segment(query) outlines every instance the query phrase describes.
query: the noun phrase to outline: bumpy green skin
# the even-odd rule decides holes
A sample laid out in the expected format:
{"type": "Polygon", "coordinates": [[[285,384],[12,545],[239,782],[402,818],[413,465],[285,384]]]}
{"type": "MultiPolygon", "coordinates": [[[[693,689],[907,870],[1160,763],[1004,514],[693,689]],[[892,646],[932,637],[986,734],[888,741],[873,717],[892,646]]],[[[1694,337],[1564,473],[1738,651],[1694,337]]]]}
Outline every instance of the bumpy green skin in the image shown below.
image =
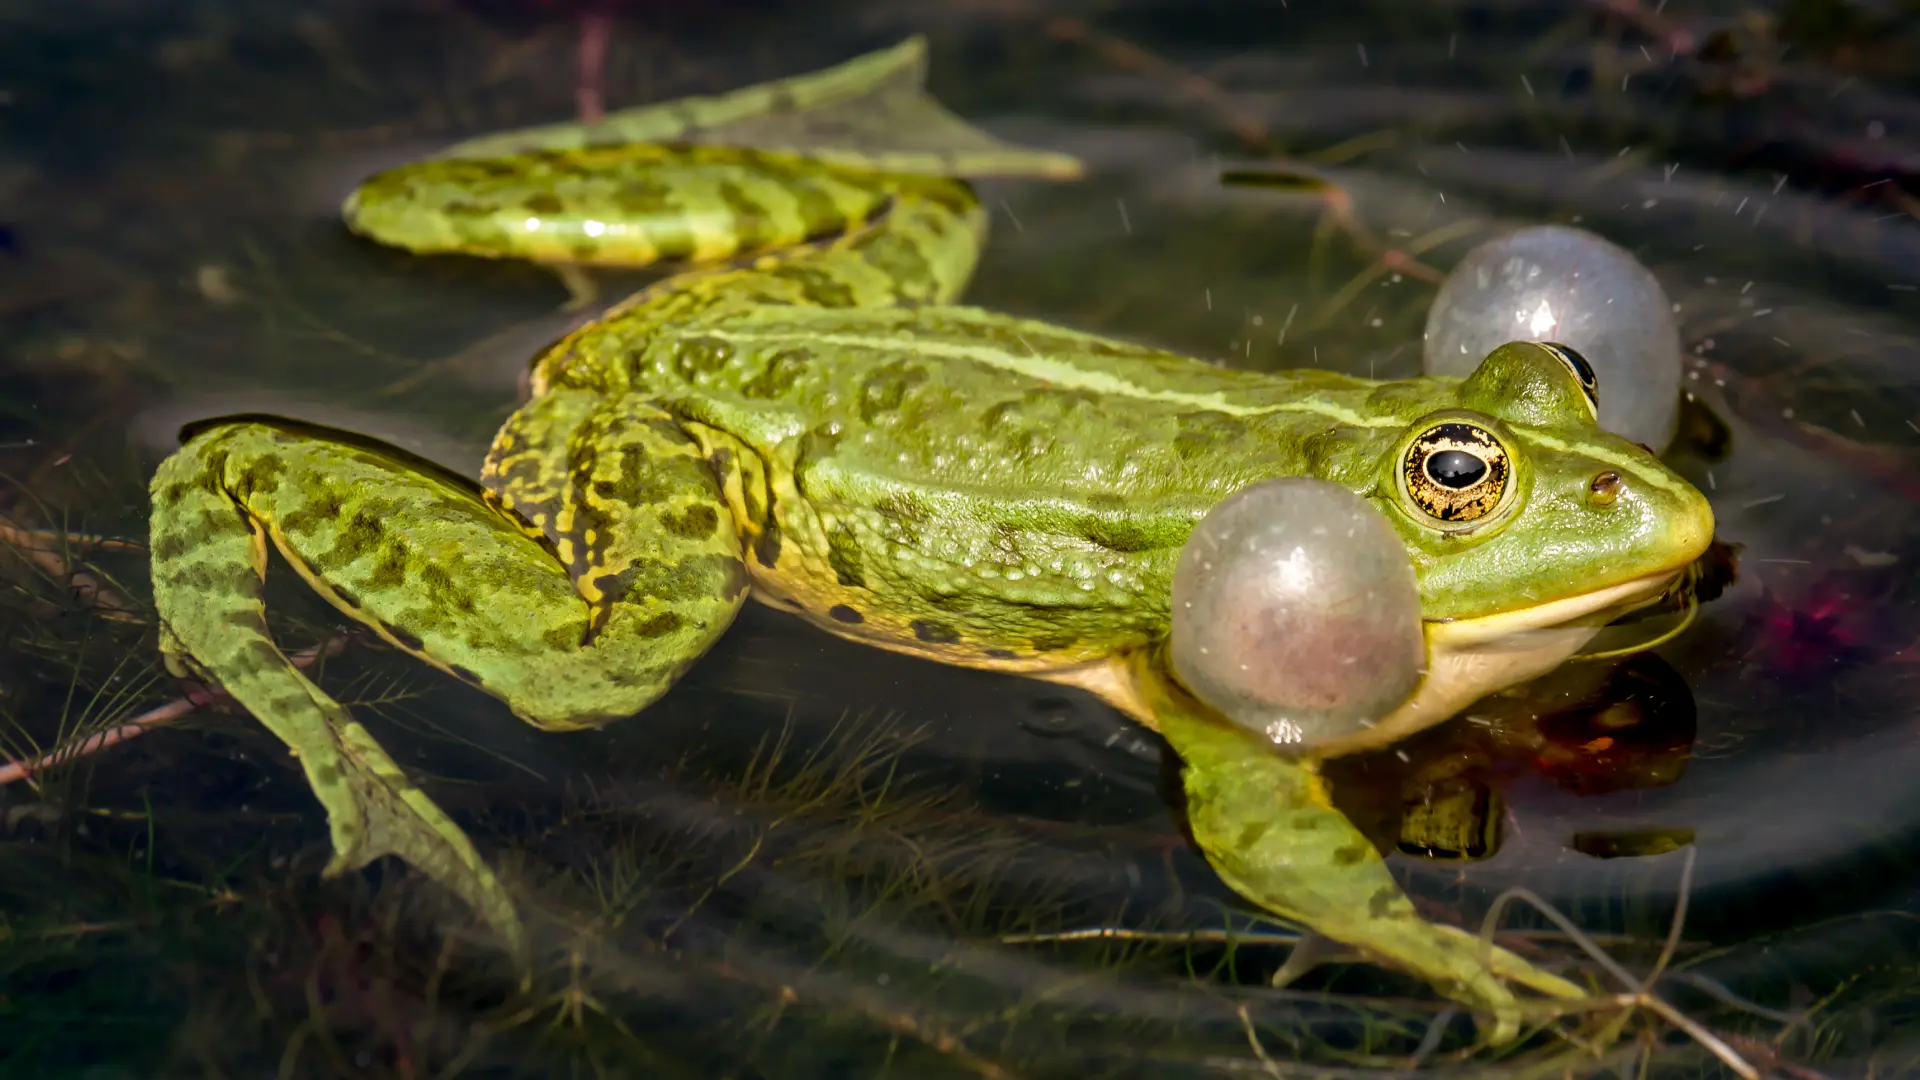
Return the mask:
{"type": "MultiPolygon", "coordinates": [[[[354,230],[414,250],[637,264],[673,257],[708,263],[646,289],[537,359],[533,399],[499,431],[478,486],[369,440],[263,417],[202,424],[153,479],[154,586],[169,658],[226,688],[297,752],[332,824],[337,870],[396,853],[471,901],[519,949],[525,942],[511,899],[464,838],[338,705],[293,668],[268,637],[258,590],[269,542],[328,600],[399,647],[502,699],[528,722],[553,730],[600,724],[644,709],[719,637],[750,590],[835,632],[952,663],[1039,674],[1114,658],[1150,665],[1166,635],[1172,567],[1188,531],[1210,507],[1250,482],[1277,476],[1322,476],[1373,500],[1403,537],[1418,574],[1426,619],[1470,618],[1539,603],[1674,566],[1712,520],[1700,495],[1646,452],[1600,431],[1570,374],[1536,347],[1501,349],[1471,379],[1378,383],[1321,372],[1255,374],[950,303],[967,283],[983,237],[984,216],[964,183],[725,148],[633,146],[422,162],[369,180],[346,207],[354,230]],[[1513,457],[1515,502],[1495,525],[1447,536],[1403,501],[1394,473],[1419,418],[1459,409],[1502,434],[1513,457]],[[1592,477],[1610,470],[1625,479],[1611,503],[1592,499],[1592,477]]],[[[1225,879],[1252,900],[1434,983],[1496,1018],[1496,1035],[1511,1035],[1520,1012],[1508,981],[1563,998],[1579,990],[1513,956],[1417,918],[1373,848],[1328,803],[1315,773],[1222,724],[1161,679],[1151,718],[1185,760],[1194,834],[1225,879]]]]}

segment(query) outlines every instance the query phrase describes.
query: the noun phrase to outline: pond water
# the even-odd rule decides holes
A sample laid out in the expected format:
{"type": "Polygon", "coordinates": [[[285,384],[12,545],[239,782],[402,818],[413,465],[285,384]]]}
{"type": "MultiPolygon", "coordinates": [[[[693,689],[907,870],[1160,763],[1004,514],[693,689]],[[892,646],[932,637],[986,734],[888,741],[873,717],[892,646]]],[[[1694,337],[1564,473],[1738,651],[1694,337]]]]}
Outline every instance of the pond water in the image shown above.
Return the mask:
{"type": "MultiPolygon", "coordinates": [[[[1408,746],[1345,766],[1357,818],[1412,791],[1470,793],[1495,836],[1481,859],[1428,859],[1403,839],[1392,865],[1429,916],[1474,928],[1506,889],[1530,889],[1638,977],[1653,970],[1679,907],[1685,915],[1662,994],[1721,1039],[1721,1052],[1650,1016],[1598,1051],[1545,1036],[1493,1057],[1419,984],[1360,965],[1330,965],[1274,990],[1291,938],[1250,916],[1187,844],[1160,740],[1084,694],[860,649],[758,607],[656,708],[598,733],[542,736],[487,697],[355,634],[315,668],[501,864],[532,911],[544,958],[529,984],[460,932],[471,921],[397,865],[325,880],[326,822],[285,750],[246,716],[210,708],[0,787],[0,1076],[688,1076],[1735,1075],[1740,1065],[1833,1077],[1914,1075],[1920,961],[1920,531],[1920,62],[1920,13],[1892,0],[1757,2],[906,2],[411,0],[0,3],[0,525],[0,750],[21,761],[181,699],[157,660],[144,558],[147,477],[190,419],[269,411],[379,436],[469,474],[517,401],[527,357],[579,321],[557,276],[529,265],[401,255],[348,236],[336,208],[360,177],[467,136],[575,115],[581,35],[608,30],[600,92],[616,108],[817,69],[923,31],[932,40],[931,93],[995,135],[1081,156],[1087,180],[982,182],[994,234],[967,301],[1256,369],[1311,366],[1390,378],[1419,373],[1420,335],[1440,277],[1474,244],[1526,223],[1580,224],[1634,252],[1677,304],[1691,400],[1671,463],[1709,495],[1737,571],[1679,635],[1626,665],[1573,676],[1408,746]],[[1263,170],[1281,183],[1223,185],[1232,170],[1263,170]]],[[[268,579],[277,636],[291,651],[335,640],[345,624],[288,572],[268,579]]],[[[1622,992],[1567,934],[1523,905],[1503,918],[1512,942],[1622,992]]],[[[607,302],[651,275],[597,274],[607,302]]]]}

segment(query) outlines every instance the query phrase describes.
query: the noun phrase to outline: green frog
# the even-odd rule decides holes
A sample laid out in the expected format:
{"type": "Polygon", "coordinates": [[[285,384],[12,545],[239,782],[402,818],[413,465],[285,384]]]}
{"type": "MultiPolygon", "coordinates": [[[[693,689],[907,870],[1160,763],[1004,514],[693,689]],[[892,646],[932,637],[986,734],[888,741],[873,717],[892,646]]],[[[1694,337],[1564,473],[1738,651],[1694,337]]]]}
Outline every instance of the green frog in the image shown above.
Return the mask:
{"type": "Polygon", "coordinates": [[[1420,918],[1372,844],[1331,804],[1318,760],[1387,744],[1560,665],[1611,618],[1658,597],[1709,544],[1714,522],[1706,498],[1649,452],[1599,428],[1592,374],[1568,349],[1522,341],[1496,350],[1470,377],[1375,381],[1317,370],[1261,374],[956,303],[974,268],[988,220],[966,174],[1070,175],[1072,160],[976,140],[955,154],[743,147],[695,137],[733,118],[801,110],[872,74],[922,62],[918,41],[830,72],[620,116],[593,130],[554,129],[488,154],[448,154],[371,177],[345,203],[350,229],[401,248],[593,266],[679,261],[680,268],[552,345],[531,362],[531,398],[500,427],[477,481],[368,438],[269,416],[224,417],[191,425],[152,481],[151,554],[162,649],[173,669],[221,686],[295,753],[330,822],[334,874],[395,854],[471,903],[516,952],[528,948],[514,901],[473,846],[350,713],[297,670],[270,638],[260,585],[274,550],[321,596],[396,648],[499,699],[529,725],[566,732],[641,714],[719,639],[749,597],[791,611],[827,632],[922,658],[1082,687],[1159,733],[1182,761],[1190,830],[1213,867],[1243,897],[1381,963],[1419,976],[1493,1020],[1495,1038],[1510,1038],[1533,1001],[1583,997],[1575,985],[1467,932],[1420,918]],[[1320,477],[1370,502],[1401,537],[1418,579],[1428,667],[1416,692],[1391,714],[1313,746],[1278,746],[1189,694],[1166,663],[1172,571],[1187,535],[1209,510],[1247,485],[1275,477],[1320,477]],[[1471,455],[1475,468],[1441,474],[1418,465],[1439,452],[1471,455]]]}

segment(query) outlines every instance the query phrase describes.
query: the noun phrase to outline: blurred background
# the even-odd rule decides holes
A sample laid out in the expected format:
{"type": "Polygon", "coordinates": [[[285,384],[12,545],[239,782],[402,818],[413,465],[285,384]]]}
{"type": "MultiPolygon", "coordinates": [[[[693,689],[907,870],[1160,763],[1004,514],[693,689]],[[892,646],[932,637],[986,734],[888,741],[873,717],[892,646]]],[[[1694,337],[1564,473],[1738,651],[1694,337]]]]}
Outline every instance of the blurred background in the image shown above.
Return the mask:
{"type": "MultiPolygon", "coordinates": [[[[1888,1077],[1920,1074],[1920,580],[1920,342],[1920,5],[1910,0],[809,0],[0,0],[0,755],[17,763],[0,786],[0,1075],[25,1077],[1684,1076],[1888,1077]],[[543,964],[529,985],[458,933],[470,919],[394,865],[324,883],[325,821],[286,752],[248,717],[196,706],[157,663],[145,567],[146,479],[189,419],[262,410],[353,428],[473,473],[534,352],[577,320],[557,277],[533,266],[399,254],[349,237],[336,208],[359,178],[465,137],[810,71],[925,32],[935,98],[994,135],[1082,157],[1083,182],[982,182],[994,235],[967,300],[1240,366],[1417,375],[1426,313],[1447,270],[1472,246],[1528,223],[1578,224],[1633,252],[1676,304],[1689,396],[1672,462],[1712,497],[1729,558],[1692,626],[1650,655],[1570,674],[1394,754],[1347,764],[1343,793],[1430,917],[1476,927],[1505,889],[1526,888],[1569,917],[1577,935],[1519,904],[1501,915],[1502,942],[1626,993],[1591,948],[1643,978],[1678,933],[1658,990],[1697,1030],[1642,1011],[1587,1045],[1546,1032],[1497,1057],[1473,1049],[1469,1024],[1413,981],[1340,963],[1270,988],[1293,937],[1253,918],[1186,844],[1160,741],[1082,695],[857,649],[756,607],[659,707],[599,733],[543,737],[487,698],[356,633],[286,573],[269,578],[276,631],[467,827],[531,908],[543,964]],[[1407,823],[1463,813],[1479,843],[1449,847],[1407,823]]],[[[596,274],[607,302],[655,276],[596,274]]]]}

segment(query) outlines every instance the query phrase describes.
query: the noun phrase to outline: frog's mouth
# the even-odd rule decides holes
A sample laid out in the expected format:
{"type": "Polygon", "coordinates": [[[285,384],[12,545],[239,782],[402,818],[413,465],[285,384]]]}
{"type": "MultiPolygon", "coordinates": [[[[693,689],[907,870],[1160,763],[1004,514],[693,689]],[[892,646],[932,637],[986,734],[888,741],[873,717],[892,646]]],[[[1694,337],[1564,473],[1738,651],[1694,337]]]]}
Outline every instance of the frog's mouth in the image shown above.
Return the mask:
{"type": "Polygon", "coordinates": [[[1485,695],[1540,677],[1565,662],[1609,623],[1629,612],[1659,600],[1685,573],[1685,567],[1651,574],[1581,594],[1530,607],[1470,619],[1434,620],[1424,623],[1429,669],[1414,694],[1393,712],[1353,734],[1313,747],[1314,757],[1329,757],[1382,747],[1449,718],[1485,695]]]}

